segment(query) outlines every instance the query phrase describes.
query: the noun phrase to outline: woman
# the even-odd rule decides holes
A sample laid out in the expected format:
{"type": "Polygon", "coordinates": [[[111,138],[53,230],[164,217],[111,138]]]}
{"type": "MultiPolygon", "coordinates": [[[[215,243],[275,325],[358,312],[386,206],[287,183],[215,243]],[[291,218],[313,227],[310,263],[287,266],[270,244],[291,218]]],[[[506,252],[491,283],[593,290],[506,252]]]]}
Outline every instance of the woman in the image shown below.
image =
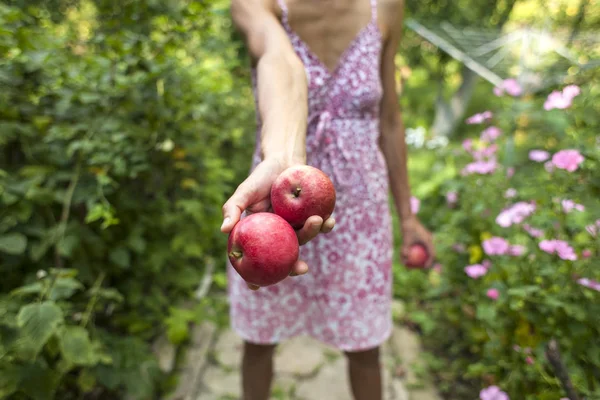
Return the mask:
{"type": "Polygon", "coordinates": [[[424,243],[430,252],[429,266],[434,257],[431,235],[411,213],[404,132],[397,100],[394,59],[401,35],[403,7],[401,0],[232,0],[232,15],[235,25],[244,34],[253,62],[253,80],[257,107],[258,132],[252,172],[223,207],[223,232],[229,233],[244,211],[268,211],[270,186],[280,172],[294,164],[311,164],[328,174],[336,186],[337,202],[333,218],[324,221],[318,216],[311,217],[298,233],[302,260],[297,263],[293,275],[302,275],[259,290],[249,290],[243,280],[228,266],[232,327],[245,341],[242,374],[244,400],[267,400],[273,373],[272,357],[276,343],[304,333],[344,351],[347,356],[352,390],[356,400],[377,400],[382,398],[379,346],[390,336],[392,325],[390,308],[392,295],[392,229],[388,198],[390,188],[400,217],[403,237],[402,257],[406,256],[408,246],[418,242],[424,243]]]}

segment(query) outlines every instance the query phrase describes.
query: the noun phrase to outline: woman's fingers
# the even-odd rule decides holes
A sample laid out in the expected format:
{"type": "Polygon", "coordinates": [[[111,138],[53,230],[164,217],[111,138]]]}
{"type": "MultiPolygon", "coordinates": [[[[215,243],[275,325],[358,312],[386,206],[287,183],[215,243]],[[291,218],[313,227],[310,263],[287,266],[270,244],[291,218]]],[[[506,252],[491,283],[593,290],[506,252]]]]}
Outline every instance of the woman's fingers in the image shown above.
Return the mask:
{"type": "Polygon", "coordinates": [[[323,219],[319,216],[313,216],[308,218],[303,227],[298,230],[297,234],[300,245],[303,245],[313,239],[321,232],[321,228],[323,224],[323,219]]]}
{"type": "Polygon", "coordinates": [[[324,221],[324,222],[321,227],[321,233],[328,233],[332,231],[335,225],[335,219],[331,217],[324,221]]]}
{"type": "Polygon", "coordinates": [[[301,260],[297,261],[293,268],[291,274],[290,272],[290,276],[296,276],[303,275],[307,273],[309,268],[307,263],[301,260]]]}

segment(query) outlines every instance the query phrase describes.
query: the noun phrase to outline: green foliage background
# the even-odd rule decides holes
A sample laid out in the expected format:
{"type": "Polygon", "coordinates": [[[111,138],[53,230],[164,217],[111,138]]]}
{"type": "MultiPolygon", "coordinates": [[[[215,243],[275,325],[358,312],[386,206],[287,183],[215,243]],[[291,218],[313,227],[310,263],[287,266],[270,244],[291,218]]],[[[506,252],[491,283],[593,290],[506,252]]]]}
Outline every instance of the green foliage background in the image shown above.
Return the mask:
{"type": "MultiPolygon", "coordinates": [[[[21,399],[129,398],[150,400],[171,389],[173,382],[161,373],[149,344],[164,332],[174,344],[187,341],[189,323],[203,319],[226,320],[227,310],[221,298],[226,284],[223,253],[226,238],[219,233],[222,203],[248,171],[254,136],[254,110],[246,52],[231,25],[227,1],[6,0],[0,4],[0,290],[0,398],[21,399]],[[200,302],[190,300],[210,264],[215,263],[212,294],[200,302]]],[[[490,320],[489,308],[481,311],[480,319],[455,321],[462,306],[475,307],[482,292],[464,279],[461,270],[465,260],[447,251],[449,238],[465,237],[476,246],[491,226],[479,224],[472,210],[500,206],[493,183],[480,190],[491,193],[485,204],[464,203],[451,214],[442,207],[443,192],[451,185],[466,191],[461,197],[477,196],[476,182],[461,181],[456,173],[460,163],[453,145],[443,150],[412,152],[411,165],[415,193],[423,202],[422,217],[440,238],[442,263],[459,268],[431,288],[432,275],[409,273],[397,265],[398,294],[409,303],[408,322],[418,325],[435,355],[431,363],[443,387],[469,369],[463,400],[477,392],[481,382],[502,380],[517,363],[494,365],[499,350],[481,335],[482,324],[490,320]]],[[[442,73],[450,91],[459,84],[459,65],[408,31],[399,59],[413,69],[402,99],[407,127],[427,126],[433,118],[437,80],[442,73]]],[[[480,1],[463,0],[458,5],[444,0],[435,0],[408,5],[408,14],[417,18],[446,18],[461,24],[495,27],[510,1],[498,1],[490,15],[480,1]]],[[[590,148],[599,123],[591,120],[598,88],[586,91],[587,102],[574,123],[552,114],[551,131],[537,127],[529,136],[535,142],[538,132],[572,132],[547,145],[555,149],[562,144],[590,148]]],[[[577,370],[577,376],[596,382],[598,360],[582,362],[574,333],[563,332],[563,320],[546,325],[546,332],[558,329],[573,356],[570,365],[580,369],[592,364],[592,375],[577,370]]],[[[546,377],[525,371],[509,390],[519,391],[524,383],[553,396],[561,390],[543,383],[546,377]]],[[[597,330],[597,311],[585,308],[590,299],[588,295],[570,297],[573,313],[597,330]]],[[[503,108],[503,100],[492,97],[488,85],[479,85],[471,103],[503,108]]],[[[515,314],[504,307],[493,314],[505,316],[486,328],[509,332],[515,314]]],[[[584,178],[596,185],[580,198],[590,206],[597,193],[597,163],[584,178]]],[[[574,13],[568,6],[559,6],[559,21],[574,13]]],[[[535,7],[536,2],[521,0],[522,8],[535,7]]],[[[507,113],[502,119],[511,123],[517,115],[507,113]]],[[[593,341],[598,332],[591,330],[586,338],[593,341]]],[[[514,133],[515,127],[509,124],[504,131],[514,133]]],[[[462,128],[458,136],[472,133],[462,128]]],[[[549,335],[536,338],[541,344],[549,335]]]]}
{"type": "Polygon", "coordinates": [[[139,399],[153,397],[161,377],[147,343],[164,330],[176,344],[187,339],[187,325],[213,308],[205,306],[186,311],[176,307],[190,297],[202,277],[206,263],[221,256],[225,238],[218,233],[223,199],[247,171],[253,131],[253,107],[244,60],[238,57],[239,42],[230,40],[231,30],[226,2],[209,3],[84,1],[75,5],[56,1],[55,7],[27,2],[0,5],[0,269],[0,399],[16,391],[35,399],[66,398],[91,391],[98,395],[119,397],[122,392],[139,399]]]}

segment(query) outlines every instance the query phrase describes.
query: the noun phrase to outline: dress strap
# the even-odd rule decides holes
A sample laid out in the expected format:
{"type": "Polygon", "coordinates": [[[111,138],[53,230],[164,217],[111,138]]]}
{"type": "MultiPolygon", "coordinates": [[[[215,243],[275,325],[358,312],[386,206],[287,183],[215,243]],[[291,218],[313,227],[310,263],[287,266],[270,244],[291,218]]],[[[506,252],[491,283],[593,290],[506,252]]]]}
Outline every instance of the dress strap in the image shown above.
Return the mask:
{"type": "MultiPolygon", "coordinates": [[[[370,0],[371,10],[372,21],[377,21],[377,11],[378,13],[377,4],[377,0],[370,0]]],[[[278,1],[282,1],[284,0],[280,0],[278,1]]]]}
{"type": "Polygon", "coordinates": [[[280,8],[282,13],[282,18],[281,16],[282,23],[285,29],[289,31],[290,29],[289,23],[288,20],[288,8],[286,3],[285,0],[277,0],[277,2],[280,8]]]}

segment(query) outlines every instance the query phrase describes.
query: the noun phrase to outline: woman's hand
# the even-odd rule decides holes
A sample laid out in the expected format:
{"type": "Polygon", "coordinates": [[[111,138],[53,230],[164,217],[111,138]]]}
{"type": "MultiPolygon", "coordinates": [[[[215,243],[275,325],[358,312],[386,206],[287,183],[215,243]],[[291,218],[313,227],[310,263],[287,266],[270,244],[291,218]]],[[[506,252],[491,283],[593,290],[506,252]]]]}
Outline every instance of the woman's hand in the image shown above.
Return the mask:
{"type": "MultiPolygon", "coordinates": [[[[264,160],[258,165],[245,181],[240,184],[234,193],[223,206],[223,223],[220,230],[224,233],[230,233],[233,228],[239,221],[242,213],[271,212],[270,196],[271,186],[280,173],[292,165],[301,164],[297,162],[287,162],[275,157],[271,157],[264,160]]],[[[328,233],[334,228],[335,222],[334,218],[329,218],[325,221],[319,216],[311,216],[302,228],[296,231],[300,245],[304,245],[321,233],[328,233]]],[[[302,275],[308,272],[308,265],[300,259],[295,265],[290,276],[302,275]]],[[[257,291],[258,286],[247,284],[252,289],[257,291]]]]}
{"type": "Polygon", "coordinates": [[[410,247],[415,244],[422,244],[427,249],[428,258],[425,265],[427,268],[431,267],[435,258],[435,251],[433,243],[433,236],[421,223],[416,216],[412,215],[406,218],[401,222],[402,239],[401,258],[403,263],[406,265],[410,247]]]}

